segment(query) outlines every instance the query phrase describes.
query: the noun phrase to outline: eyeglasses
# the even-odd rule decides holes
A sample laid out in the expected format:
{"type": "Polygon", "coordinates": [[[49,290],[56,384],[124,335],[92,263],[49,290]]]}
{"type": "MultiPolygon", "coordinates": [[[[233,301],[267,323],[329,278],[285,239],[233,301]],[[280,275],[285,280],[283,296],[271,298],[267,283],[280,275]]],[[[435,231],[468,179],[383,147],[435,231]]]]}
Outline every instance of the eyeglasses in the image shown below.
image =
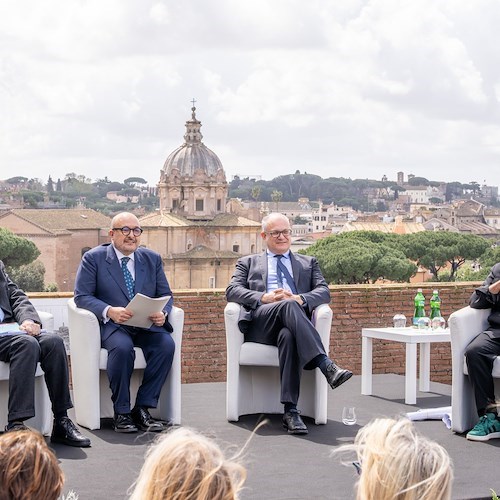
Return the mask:
{"type": "Polygon", "coordinates": [[[124,236],[128,236],[131,233],[135,236],[137,237],[141,235],[143,231],[143,229],[139,227],[132,228],[125,226],[124,227],[118,228],[112,228],[113,231],[121,231],[121,232],[124,236]]]}
{"type": "Polygon", "coordinates": [[[275,230],[275,231],[266,232],[266,234],[274,238],[278,238],[281,234],[282,235],[286,237],[289,237],[291,233],[291,230],[289,229],[284,229],[286,230],[279,231],[275,230]]]}
{"type": "Polygon", "coordinates": [[[356,461],[352,462],[352,464],[355,468],[358,475],[361,475],[362,471],[362,468],[360,462],[356,461]]]}

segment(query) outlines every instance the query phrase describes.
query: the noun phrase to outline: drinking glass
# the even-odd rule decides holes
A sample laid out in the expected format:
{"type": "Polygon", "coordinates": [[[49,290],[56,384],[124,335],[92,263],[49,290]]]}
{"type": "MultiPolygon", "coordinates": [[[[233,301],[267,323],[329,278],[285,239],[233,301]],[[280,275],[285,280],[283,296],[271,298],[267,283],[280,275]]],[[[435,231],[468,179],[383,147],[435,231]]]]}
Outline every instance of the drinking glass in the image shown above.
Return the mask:
{"type": "Polygon", "coordinates": [[[396,314],[393,318],[393,324],[394,328],[405,328],[406,326],[406,316],[402,314],[396,314]]]}
{"type": "Polygon", "coordinates": [[[347,407],[347,406],[343,408],[342,415],[342,422],[346,425],[352,425],[356,424],[357,419],[356,416],[355,407],[347,407]]]}
{"type": "Polygon", "coordinates": [[[420,317],[417,322],[417,328],[423,330],[428,330],[430,327],[431,326],[431,322],[429,318],[427,317],[420,317]]]}
{"type": "Polygon", "coordinates": [[[440,317],[436,317],[431,320],[431,326],[432,330],[444,330],[446,327],[446,321],[443,317],[439,316],[440,317]]]}

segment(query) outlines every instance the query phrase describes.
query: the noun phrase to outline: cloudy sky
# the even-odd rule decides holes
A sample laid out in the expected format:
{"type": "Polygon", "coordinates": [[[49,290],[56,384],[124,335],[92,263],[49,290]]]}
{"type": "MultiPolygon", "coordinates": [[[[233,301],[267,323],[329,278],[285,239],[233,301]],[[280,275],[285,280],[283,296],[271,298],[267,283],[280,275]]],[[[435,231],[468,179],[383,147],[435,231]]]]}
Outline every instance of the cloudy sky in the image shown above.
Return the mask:
{"type": "Polygon", "coordinates": [[[500,186],[500,2],[494,0],[133,0],[0,0],[0,179],[20,175],[54,180],[72,172],[94,180],[105,177],[118,181],[137,175],[155,185],[167,155],[183,142],[185,121],[191,117],[191,99],[195,98],[205,144],[219,155],[229,180],[234,175],[269,178],[298,171],[329,177],[395,179],[398,171],[435,180],[485,183],[500,186]]]}

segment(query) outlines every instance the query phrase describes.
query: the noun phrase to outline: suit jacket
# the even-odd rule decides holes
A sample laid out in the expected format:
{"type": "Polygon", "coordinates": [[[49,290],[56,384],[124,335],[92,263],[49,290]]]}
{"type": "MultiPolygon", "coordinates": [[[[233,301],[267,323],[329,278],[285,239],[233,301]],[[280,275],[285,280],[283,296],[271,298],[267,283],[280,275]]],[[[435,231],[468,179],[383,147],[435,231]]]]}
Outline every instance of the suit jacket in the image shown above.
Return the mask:
{"type": "MultiPolygon", "coordinates": [[[[238,260],[235,271],[226,290],[227,301],[240,303],[243,307],[240,313],[239,321],[248,322],[252,320],[252,313],[260,304],[261,297],[266,293],[268,270],[267,252],[243,257],[238,260]]],[[[290,257],[295,285],[298,293],[306,299],[308,316],[310,317],[314,308],[321,304],[329,303],[331,299],[329,288],[321,272],[316,258],[290,252],[290,257]]]]}
{"type": "MultiPolygon", "coordinates": [[[[74,299],[77,306],[92,311],[100,321],[102,340],[107,339],[117,328],[122,327],[111,320],[103,324],[102,313],[107,306],[120,307],[126,307],[130,301],[128,295],[120,262],[112,245],[108,243],[92,249],[84,254],[77,273],[75,287],[74,299]]],[[[135,277],[135,292],[154,298],[172,294],[171,290],[164,272],[160,255],[149,249],[140,246],[134,253],[135,277]]],[[[150,331],[173,331],[172,327],[168,321],[161,327],[152,325],[150,331]]],[[[173,306],[173,298],[171,298],[162,311],[168,314],[173,306]]]]}
{"type": "Polygon", "coordinates": [[[491,313],[488,318],[490,326],[489,332],[492,337],[500,337],[500,294],[492,294],[488,289],[491,284],[499,280],[500,280],[500,263],[496,263],[492,268],[484,283],[473,292],[469,302],[470,307],[480,309],[486,309],[491,308],[491,313]]]}
{"type": "Polygon", "coordinates": [[[30,320],[40,324],[40,319],[38,314],[26,295],[9,277],[5,271],[4,263],[0,259],[0,306],[4,313],[3,323],[7,323],[16,322],[21,325],[25,320],[30,320]]]}

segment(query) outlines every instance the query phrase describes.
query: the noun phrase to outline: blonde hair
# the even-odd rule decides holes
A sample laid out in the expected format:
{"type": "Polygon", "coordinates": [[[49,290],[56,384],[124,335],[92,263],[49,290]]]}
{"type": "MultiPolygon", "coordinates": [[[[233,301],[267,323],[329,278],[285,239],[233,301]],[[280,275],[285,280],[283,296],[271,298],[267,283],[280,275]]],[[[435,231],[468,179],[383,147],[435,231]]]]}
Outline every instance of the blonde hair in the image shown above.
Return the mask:
{"type": "Polygon", "coordinates": [[[0,436],[0,500],[30,500],[36,498],[47,500],[54,500],[60,497],[64,481],[64,475],[53,452],[47,445],[42,435],[34,431],[17,431],[6,433],[0,436]]]}
{"type": "Polygon", "coordinates": [[[363,500],[450,500],[453,475],[451,460],[446,450],[439,444],[419,434],[411,421],[405,418],[397,420],[389,418],[380,418],[372,421],[360,430],[355,439],[354,445],[342,448],[355,448],[361,468],[361,473],[357,486],[357,500],[363,500]]]}
{"type": "Polygon", "coordinates": [[[214,441],[193,430],[185,428],[178,428],[160,436],[158,440],[149,448],[143,465],[131,496],[130,500],[232,500],[236,498],[246,478],[246,469],[234,460],[227,460],[218,446],[214,441]]]}

